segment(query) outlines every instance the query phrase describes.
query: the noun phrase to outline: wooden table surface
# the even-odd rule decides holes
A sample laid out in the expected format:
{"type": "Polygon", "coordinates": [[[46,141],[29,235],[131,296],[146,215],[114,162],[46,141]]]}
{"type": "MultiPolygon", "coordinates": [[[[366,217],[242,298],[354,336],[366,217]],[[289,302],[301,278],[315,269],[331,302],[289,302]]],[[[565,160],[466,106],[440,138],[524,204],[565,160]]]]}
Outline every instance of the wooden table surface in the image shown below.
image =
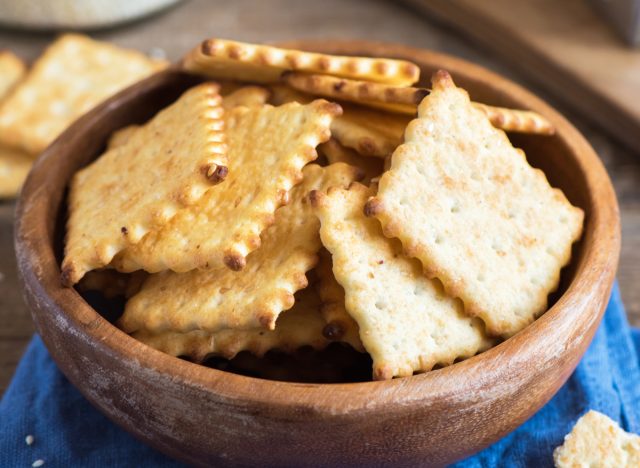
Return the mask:
{"type": "MultiPolygon", "coordinates": [[[[146,51],[156,48],[164,49],[169,59],[175,59],[206,37],[222,37],[250,41],[270,41],[299,38],[354,38],[386,41],[433,49],[456,55],[485,66],[523,84],[558,108],[585,134],[605,163],[614,182],[620,204],[623,224],[621,261],[618,276],[630,321],[640,327],[640,288],[635,287],[640,279],[640,154],[631,154],[583,117],[571,111],[500,60],[414,10],[395,2],[382,0],[329,0],[319,1],[271,0],[267,2],[256,0],[238,0],[231,2],[208,0],[190,0],[168,11],[129,25],[93,34],[97,38],[146,51]]],[[[31,320],[23,303],[16,273],[12,236],[14,202],[0,203],[0,395],[4,391],[33,331],[31,320]]],[[[0,48],[11,49],[26,59],[33,61],[53,36],[49,34],[0,30],[0,48]]]]}

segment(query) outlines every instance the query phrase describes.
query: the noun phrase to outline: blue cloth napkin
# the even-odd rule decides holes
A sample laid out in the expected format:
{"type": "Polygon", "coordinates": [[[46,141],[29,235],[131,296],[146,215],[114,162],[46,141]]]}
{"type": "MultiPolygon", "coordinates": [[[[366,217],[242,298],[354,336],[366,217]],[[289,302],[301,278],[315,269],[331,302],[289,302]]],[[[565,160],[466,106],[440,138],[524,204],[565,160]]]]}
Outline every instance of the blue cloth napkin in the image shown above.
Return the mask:
{"type": "MultiPolygon", "coordinates": [[[[35,460],[44,460],[44,466],[105,466],[130,467],[146,466],[169,467],[180,465],[148,447],[117,427],[89,404],[59,371],[51,359],[40,338],[35,336],[18,368],[15,376],[0,404],[0,467],[31,466],[35,460]],[[25,444],[25,437],[30,434],[35,438],[32,445],[25,444]]],[[[627,321],[617,285],[615,285],[603,322],[586,354],[570,379],[554,398],[533,417],[517,430],[485,450],[453,466],[456,467],[491,467],[498,466],[521,467],[539,467],[552,466],[552,452],[580,416],[590,409],[598,410],[616,420],[625,430],[640,433],[640,330],[630,328],[627,321]]]]}

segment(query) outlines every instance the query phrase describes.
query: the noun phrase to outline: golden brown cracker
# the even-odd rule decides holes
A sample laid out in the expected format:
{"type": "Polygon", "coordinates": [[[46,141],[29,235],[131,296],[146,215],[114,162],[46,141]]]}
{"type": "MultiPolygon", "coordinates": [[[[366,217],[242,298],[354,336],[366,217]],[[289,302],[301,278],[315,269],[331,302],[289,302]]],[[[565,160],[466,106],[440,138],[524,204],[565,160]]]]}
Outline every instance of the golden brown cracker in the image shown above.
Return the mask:
{"type": "Polygon", "coordinates": [[[0,99],[4,98],[9,92],[24,76],[26,72],[26,65],[21,59],[11,52],[7,50],[0,50],[0,99]]]}
{"type": "Polygon", "coordinates": [[[378,158],[363,157],[352,149],[344,147],[336,140],[333,138],[319,146],[319,152],[326,157],[329,164],[343,162],[352,166],[362,169],[365,175],[364,179],[362,180],[363,184],[368,185],[371,180],[379,176],[383,173],[384,167],[383,161],[378,158]]]}
{"type": "Polygon", "coordinates": [[[323,334],[328,340],[349,343],[356,350],[362,352],[366,352],[359,335],[359,328],[357,323],[347,312],[345,306],[345,295],[344,290],[341,285],[337,282],[333,273],[331,254],[323,247],[318,254],[319,260],[315,270],[318,280],[315,284],[317,291],[322,302],[321,313],[327,323],[323,330],[323,334]]]}
{"type": "Polygon", "coordinates": [[[182,62],[182,66],[189,71],[220,79],[228,79],[261,83],[270,83],[277,82],[284,71],[296,71],[308,73],[315,73],[400,85],[409,85],[418,81],[420,72],[419,66],[407,61],[383,58],[340,56],[281,48],[265,45],[245,43],[216,38],[205,41],[186,55],[182,62]]]}
{"type": "Polygon", "coordinates": [[[225,109],[229,110],[235,107],[244,106],[248,107],[255,106],[263,106],[267,101],[270,94],[266,88],[258,86],[244,86],[237,89],[224,96],[223,101],[223,105],[225,109]]]}
{"type": "Polygon", "coordinates": [[[228,145],[229,173],[225,183],[208,192],[198,204],[182,211],[161,229],[150,233],[137,245],[129,247],[113,261],[116,268],[127,272],[141,268],[153,273],[168,269],[184,272],[197,268],[219,268],[225,265],[235,271],[245,267],[247,255],[260,246],[260,233],[273,222],[275,209],[287,202],[289,190],[302,180],[302,166],[318,157],[314,147],[330,138],[329,127],[333,118],[340,113],[340,107],[323,100],[318,100],[305,106],[293,103],[277,107],[248,108],[240,107],[227,112],[225,131],[228,145]]]}
{"type": "Polygon", "coordinates": [[[324,190],[334,186],[346,187],[360,175],[358,169],[341,163],[322,168],[314,163],[303,169],[304,180],[291,189],[289,203],[276,211],[274,224],[261,233],[261,246],[247,257],[245,268],[237,272],[223,266],[209,270],[195,270],[185,273],[164,272],[150,277],[145,283],[140,293],[128,302],[120,322],[121,328],[128,332],[144,329],[154,332],[169,330],[176,332],[186,332],[197,329],[211,333],[227,328],[248,329],[260,327],[273,329],[279,314],[293,305],[294,293],[307,286],[306,273],[317,263],[317,252],[320,248],[319,223],[307,200],[307,194],[312,190],[324,190]]]}
{"type": "Polygon", "coordinates": [[[183,94],[175,103],[159,112],[152,120],[131,134],[126,143],[109,150],[91,164],[75,174],[70,184],[69,203],[65,256],[62,267],[64,282],[68,285],[74,284],[88,271],[108,265],[115,255],[129,245],[137,243],[149,232],[165,224],[181,209],[194,204],[215,184],[219,183],[226,175],[227,161],[223,130],[223,111],[217,85],[209,83],[192,88],[183,94]]]}
{"type": "Polygon", "coordinates": [[[555,133],[555,129],[551,123],[541,115],[535,112],[531,111],[522,110],[491,106],[479,103],[472,103],[475,108],[482,111],[487,117],[493,126],[508,132],[514,132],[534,134],[552,135],[555,133]]]}
{"type": "Polygon", "coordinates": [[[612,468],[636,468],[640,466],[640,436],[628,433],[622,429],[610,418],[594,410],[590,410],[578,420],[570,433],[565,437],[563,445],[556,448],[553,453],[555,468],[593,467],[612,468]]]}
{"type": "Polygon", "coordinates": [[[37,155],[57,137],[74,120],[105,99],[126,87],[166,66],[166,62],[151,59],[136,51],[123,49],[107,43],[95,41],[85,36],[74,34],[65,34],[51,44],[33,66],[26,76],[0,105],[0,142],[13,147],[18,147],[31,154],[37,155]]]}
{"type": "Polygon", "coordinates": [[[212,333],[200,330],[183,333],[168,331],[157,333],[142,331],[134,333],[133,337],[153,348],[174,356],[185,356],[196,362],[201,362],[210,356],[220,356],[230,359],[242,351],[248,351],[257,356],[262,356],[270,350],[276,349],[286,352],[292,352],[304,346],[309,346],[320,350],[330,343],[321,333],[325,323],[319,312],[320,302],[314,288],[307,288],[296,293],[293,307],[280,315],[273,330],[257,328],[247,330],[235,329],[225,329],[212,333]]]}
{"type": "Polygon", "coordinates": [[[382,176],[376,197],[367,203],[367,212],[380,220],[387,236],[399,238],[409,256],[419,258],[428,276],[440,278],[449,294],[462,299],[467,313],[482,318],[493,335],[511,336],[547,309],[547,295],[557,287],[561,269],[570,259],[572,243],[579,238],[582,228],[583,212],[569,203],[561,191],[550,186],[542,172],[529,166],[523,152],[513,148],[504,132],[493,128],[483,113],[473,107],[466,92],[457,88],[446,71],[434,74],[432,93],[420,105],[418,118],[407,127],[404,144],[393,153],[391,169],[382,176]]]}
{"type": "Polygon", "coordinates": [[[404,257],[398,241],[384,237],[378,220],[365,216],[363,207],[373,191],[355,182],[348,190],[332,189],[326,195],[313,192],[311,196],[321,222],[320,233],[323,245],[331,252],[335,278],[344,289],[346,309],[358,324],[363,345],[373,359],[373,378],[379,380],[411,375],[415,372],[430,371],[434,365],[450,365],[456,359],[472,356],[489,345],[480,320],[465,315],[461,302],[446,296],[438,282],[424,277],[420,263],[416,260],[404,257]]]}

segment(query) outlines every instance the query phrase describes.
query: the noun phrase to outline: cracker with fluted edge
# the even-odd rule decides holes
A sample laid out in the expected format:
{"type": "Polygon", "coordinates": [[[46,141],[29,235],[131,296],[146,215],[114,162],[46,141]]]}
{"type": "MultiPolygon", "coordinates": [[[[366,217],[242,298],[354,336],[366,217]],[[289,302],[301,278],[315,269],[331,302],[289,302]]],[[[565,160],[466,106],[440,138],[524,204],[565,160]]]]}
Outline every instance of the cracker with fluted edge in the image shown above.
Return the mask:
{"type": "Polygon", "coordinates": [[[306,105],[291,103],[280,107],[265,106],[261,108],[239,107],[226,112],[225,129],[229,160],[229,174],[224,184],[210,191],[195,205],[182,211],[161,229],[150,233],[139,243],[126,249],[113,262],[114,267],[123,271],[130,271],[141,268],[153,273],[168,269],[182,273],[197,268],[218,268],[225,265],[234,271],[244,269],[247,255],[260,246],[260,233],[273,222],[276,209],[287,202],[289,190],[302,180],[302,168],[317,157],[316,146],[329,138],[331,120],[342,111],[339,106],[323,100],[318,100],[306,105]]]}
{"type": "Polygon", "coordinates": [[[72,179],[68,201],[69,215],[62,274],[65,285],[73,285],[88,271],[108,265],[116,254],[129,245],[137,243],[148,233],[168,222],[182,209],[194,204],[214,185],[223,180],[227,172],[227,160],[223,129],[223,112],[217,84],[205,83],[187,91],[172,105],[162,110],[151,120],[137,131],[133,132],[125,143],[109,150],[88,166],[77,172],[72,179]]]}
{"type": "Polygon", "coordinates": [[[26,72],[27,67],[21,59],[11,52],[7,50],[0,50],[0,98],[2,98],[22,79],[26,72]]]}
{"type": "Polygon", "coordinates": [[[378,220],[366,217],[363,210],[366,200],[373,194],[372,190],[355,182],[348,190],[330,189],[326,195],[320,192],[311,192],[310,197],[321,222],[320,233],[323,245],[331,252],[335,278],[344,289],[346,310],[358,324],[363,345],[373,359],[373,379],[382,380],[431,370],[435,365],[450,365],[457,359],[472,356],[489,345],[480,320],[467,316],[460,301],[447,296],[437,281],[426,278],[418,261],[403,256],[399,241],[384,237],[378,220]]]}
{"type": "MultiPolygon", "coordinates": [[[[411,120],[410,116],[370,109],[363,106],[346,103],[340,103],[344,113],[334,120],[331,126],[332,137],[344,146],[354,149],[362,156],[384,158],[389,155],[402,143],[405,128],[411,120]]],[[[277,105],[292,102],[307,103],[315,98],[311,95],[303,93],[283,85],[272,85],[271,90],[271,102],[277,105]]]]}
{"type": "Polygon", "coordinates": [[[46,148],[63,130],[77,118],[111,95],[167,66],[167,62],[152,59],[137,51],[125,49],[103,42],[95,41],[86,36],[65,33],[50,45],[23,79],[0,106],[0,142],[12,146],[21,148],[27,152],[36,155],[46,148]]]}
{"type": "Polygon", "coordinates": [[[528,164],[523,152],[513,148],[503,131],[493,128],[486,116],[472,106],[466,91],[456,88],[448,73],[441,71],[433,75],[433,92],[419,105],[419,117],[408,126],[404,144],[393,153],[391,167],[381,178],[377,195],[367,203],[366,211],[380,220],[387,236],[399,238],[407,255],[420,259],[428,276],[440,278],[450,296],[462,298],[467,313],[484,319],[490,334],[512,336],[546,310],[548,294],[558,286],[561,268],[569,262],[573,242],[580,237],[584,212],[569,203],[561,191],[550,186],[543,173],[528,164]]]}
{"type": "MultiPolygon", "coordinates": [[[[340,78],[324,75],[310,75],[302,73],[289,73],[283,75],[282,80],[297,91],[325,97],[348,101],[389,112],[415,116],[418,104],[431,92],[428,88],[400,87],[386,84],[340,78]]],[[[541,115],[532,111],[492,106],[485,104],[473,102],[473,106],[483,111],[495,127],[511,132],[551,135],[555,132],[553,125],[541,115]]]]}
{"type": "Polygon", "coordinates": [[[359,328],[357,322],[347,313],[345,305],[345,295],[344,290],[340,284],[336,281],[332,268],[332,261],[331,254],[323,247],[318,254],[319,259],[318,264],[314,270],[317,276],[317,280],[315,286],[322,302],[321,313],[327,323],[323,330],[323,334],[328,340],[343,342],[350,344],[356,351],[365,352],[362,342],[359,336],[359,328]]]}
{"type": "Polygon", "coordinates": [[[420,69],[416,64],[403,60],[365,57],[341,56],[295,50],[260,44],[252,44],[217,38],[212,38],[205,41],[187,54],[182,61],[182,67],[188,71],[220,79],[227,79],[263,83],[277,82],[284,71],[296,71],[308,73],[316,73],[400,85],[411,85],[419,80],[420,69]]]}
{"type": "Polygon", "coordinates": [[[30,170],[33,163],[33,158],[28,154],[21,150],[7,147],[0,145],[0,198],[11,198],[16,196],[20,190],[30,170]]]}
{"type": "Polygon", "coordinates": [[[640,466],[640,436],[626,432],[614,421],[605,415],[591,409],[577,421],[570,433],[566,435],[563,444],[554,450],[553,457],[556,468],[588,467],[633,468],[640,466]]]}
{"type": "Polygon", "coordinates": [[[378,158],[364,157],[359,154],[354,150],[343,146],[336,140],[332,138],[319,146],[319,150],[326,158],[329,164],[341,162],[357,167],[363,170],[365,176],[362,181],[366,186],[374,178],[378,177],[384,172],[384,161],[378,158]]]}
{"type": "Polygon", "coordinates": [[[317,253],[321,246],[318,231],[320,225],[307,200],[307,194],[312,190],[326,190],[332,186],[346,187],[362,175],[357,168],[341,163],[323,168],[315,164],[307,165],[303,171],[304,180],[290,190],[289,203],[275,211],[275,222],[261,233],[261,247],[248,255],[245,268],[237,272],[223,266],[208,270],[194,270],[184,273],[164,272],[153,275],[145,282],[141,291],[126,304],[125,311],[119,322],[120,327],[128,332],[144,329],[155,332],[167,330],[185,332],[198,329],[213,333],[226,328],[247,329],[259,327],[273,329],[279,314],[293,306],[295,292],[307,286],[306,273],[317,264],[317,253]]]}
{"type": "Polygon", "coordinates": [[[175,356],[185,356],[196,362],[201,362],[210,356],[220,356],[231,359],[244,350],[261,357],[270,350],[277,349],[284,352],[293,352],[302,347],[309,346],[318,350],[325,348],[331,342],[322,336],[322,330],[326,323],[319,312],[320,304],[319,297],[311,286],[296,293],[294,306],[280,315],[273,330],[258,328],[245,330],[239,329],[225,329],[213,333],[200,330],[183,333],[172,331],[153,333],[146,330],[135,332],[132,336],[143,343],[165,353],[175,356]]]}

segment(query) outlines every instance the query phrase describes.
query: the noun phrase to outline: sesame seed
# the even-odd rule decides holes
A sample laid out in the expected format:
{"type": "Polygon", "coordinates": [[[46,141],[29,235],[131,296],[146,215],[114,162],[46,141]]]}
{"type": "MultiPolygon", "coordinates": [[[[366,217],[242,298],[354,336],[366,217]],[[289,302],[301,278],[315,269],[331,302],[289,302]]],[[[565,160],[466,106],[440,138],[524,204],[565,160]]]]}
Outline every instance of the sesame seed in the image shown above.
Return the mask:
{"type": "Polygon", "coordinates": [[[38,459],[32,463],[32,467],[35,468],[42,467],[44,464],[45,463],[44,460],[40,459],[38,459]]]}
{"type": "Polygon", "coordinates": [[[26,444],[30,446],[31,445],[34,443],[34,436],[30,434],[26,436],[25,440],[26,444]]]}

